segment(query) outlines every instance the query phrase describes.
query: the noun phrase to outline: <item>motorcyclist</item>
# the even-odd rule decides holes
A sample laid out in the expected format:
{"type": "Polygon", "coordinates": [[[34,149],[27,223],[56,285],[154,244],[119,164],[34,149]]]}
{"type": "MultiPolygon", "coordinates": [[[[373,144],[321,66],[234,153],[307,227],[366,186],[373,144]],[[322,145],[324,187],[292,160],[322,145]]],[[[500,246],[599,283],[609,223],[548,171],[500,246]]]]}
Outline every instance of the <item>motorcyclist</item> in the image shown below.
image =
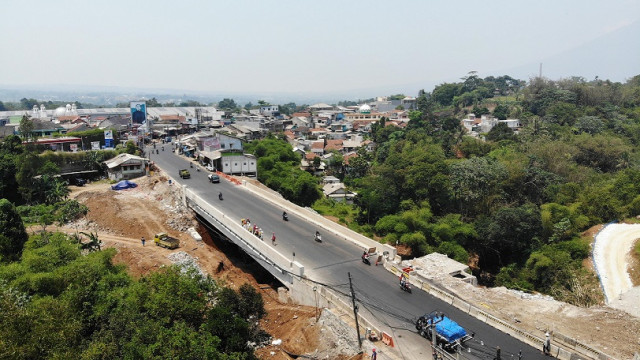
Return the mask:
{"type": "Polygon", "coordinates": [[[164,146],[161,147],[162,151],[164,151],[164,146]]]}
{"type": "Polygon", "coordinates": [[[286,211],[283,211],[282,216],[284,220],[287,220],[288,219],[288,215],[286,211]]]}
{"type": "Polygon", "coordinates": [[[193,168],[193,164],[191,162],[190,164],[190,168],[193,168]]]}
{"type": "Polygon", "coordinates": [[[401,275],[400,280],[400,284],[401,288],[406,288],[406,279],[404,275],[401,275]]]}
{"type": "Polygon", "coordinates": [[[363,253],[361,258],[364,260],[368,260],[369,259],[369,255],[366,250],[363,253]]]}
{"type": "Polygon", "coordinates": [[[319,240],[320,239],[320,235],[319,231],[316,230],[315,235],[315,240],[319,240]]]}
{"type": "Polygon", "coordinates": [[[221,200],[223,199],[222,193],[220,191],[218,196],[219,198],[219,200],[221,200]]]}

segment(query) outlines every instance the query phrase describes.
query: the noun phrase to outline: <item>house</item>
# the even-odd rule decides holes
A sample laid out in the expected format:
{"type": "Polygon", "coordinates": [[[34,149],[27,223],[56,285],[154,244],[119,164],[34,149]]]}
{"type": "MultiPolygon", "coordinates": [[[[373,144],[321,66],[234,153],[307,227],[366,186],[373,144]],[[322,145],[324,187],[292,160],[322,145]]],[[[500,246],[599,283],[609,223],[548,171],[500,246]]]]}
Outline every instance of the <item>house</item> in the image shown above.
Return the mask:
{"type": "Polygon", "coordinates": [[[265,116],[278,116],[279,114],[279,106],[277,105],[269,105],[267,106],[261,106],[259,110],[259,114],[265,116]]]}
{"type": "Polygon", "coordinates": [[[325,153],[329,153],[335,150],[335,151],[342,152],[343,148],[343,140],[339,139],[337,140],[327,140],[325,145],[324,150],[325,153]]]}
{"type": "Polygon", "coordinates": [[[319,103],[309,106],[309,109],[313,111],[329,110],[333,110],[333,106],[329,105],[325,103],[319,103]]]}
{"type": "Polygon", "coordinates": [[[311,145],[311,150],[314,155],[315,153],[315,156],[322,156],[324,153],[324,148],[325,144],[324,140],[316,140],[318,141],[313,141],[311,145]]]}
{"type": "Polygon", "coordinates": [[[333,184],[340,183],[340,180],[337,178],[333,176],[326,176],[322,178],[323,185],[329,184],[333,184]]]}
{"type": "Polygon", "coordinates": [[[341,202],[345,202],[351,204],[353,203],[353,200],[357,194],[353,192],[347,190],[343,183],[328,183],[323,186],[323,193],[326,197],[335,201],[341,202]]]}
{"type": "Polygon", "coordinates": [[[146,175],[146,167],[147,159],[134,155],[123,153],[109,160],[103,162],[107,169],[108,178],[112,180],[119,181],[125,179],[131,179],[146,175]]]}

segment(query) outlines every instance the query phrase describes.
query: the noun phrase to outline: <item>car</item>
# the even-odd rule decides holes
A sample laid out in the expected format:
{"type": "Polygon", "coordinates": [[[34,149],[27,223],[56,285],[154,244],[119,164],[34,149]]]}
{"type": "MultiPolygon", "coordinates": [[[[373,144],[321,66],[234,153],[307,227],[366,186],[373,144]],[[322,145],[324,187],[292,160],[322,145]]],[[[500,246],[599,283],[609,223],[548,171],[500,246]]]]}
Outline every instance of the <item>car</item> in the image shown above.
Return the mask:
{"type": "Polygon", "coordinates": [[[214,170],[215,172],[215,166],[214,168],[212,164],[208,164],[206,167],[206,169],[213,172],[214,170]]]}
{"type": "Polygon", "coordinates": [[[81,178],[72,178],[71,180],[70,178],[70,183],[77,186],[83,186],[85,185],[87,181],[85,179],[81,178]]]}
{"type": "Polygon", "coordinates": [[[219,183],[220,181],[220,177],[216,174],[210,174],[209,173],[208,178],[211,183],[219,183]]]}

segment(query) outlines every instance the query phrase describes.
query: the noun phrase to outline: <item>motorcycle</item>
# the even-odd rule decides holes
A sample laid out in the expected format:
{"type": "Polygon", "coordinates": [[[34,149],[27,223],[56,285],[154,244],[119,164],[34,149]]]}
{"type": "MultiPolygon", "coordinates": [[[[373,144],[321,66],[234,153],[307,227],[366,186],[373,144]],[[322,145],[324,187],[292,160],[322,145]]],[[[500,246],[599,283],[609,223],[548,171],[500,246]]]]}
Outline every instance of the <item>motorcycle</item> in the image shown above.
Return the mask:
{"type": "Polygon", "coordinates": [[[322,242],[322,240],[321,236],[319,232],[316,232],[314,239],[317,242],[322,242]]]}
{"type": "Polygon", "coordinates": [[[363,255],[361,258],[363,263],[365,263],[367,265],[371,265],[371,263],[369,259],[369,256],[367,255],[363,255]]]}
{"type": "Polygon", "coordinates": [[[198,173],[200,170],[200,168],[198,167],[196,169],[198,173]]]}
{"type": "Polygon", "coordinates": [[[410,284],[408,282],[404,282],[399,284],[401,289],[409,293],[411,293],[412,292],[410,284]]]}
{"type": "Polygon", "coordinates": [[[190,168],[193,168],[193,164],[191,162],[190,164],[190,168]]]}
{"type": "Polygon", "coordinates": [[[288,221],[288,215],[285,211],[282,216],[284,221],[288,221]]]}
{"type": "Polygon", "coordinates": [[[219,200],[223,200],[223,197],[221,191],[218,196],[219,198],[219,200]]]}

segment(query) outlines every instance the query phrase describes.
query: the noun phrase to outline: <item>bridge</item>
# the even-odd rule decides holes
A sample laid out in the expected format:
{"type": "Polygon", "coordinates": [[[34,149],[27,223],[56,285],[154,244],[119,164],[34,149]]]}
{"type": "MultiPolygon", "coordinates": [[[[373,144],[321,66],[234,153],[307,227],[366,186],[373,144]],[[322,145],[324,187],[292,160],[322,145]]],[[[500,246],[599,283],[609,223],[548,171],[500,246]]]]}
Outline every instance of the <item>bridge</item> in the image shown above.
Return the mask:
{"type": "MultiPolygon", "coordinates": [[[[542,339],[519,330],[510,324],[495,318],[431,284],[418,282],[412,295],[399,289],[395,266],[391,261],[384,261],[384,266],[367,266],[361,262],[360,256],[365,248],[374,248],[387,260],[393,259],[396,253],[393,247],[383,245],[324,218],[312,210],[291,204],[275,192],[250,182],[224,179],[219,183],[210,183],[207,178],[209,172],[190,161],[169,151],[152,155],[152,160],[176,182],[176,191],[180,191],[185,203],[219,232],[249,255],[289,289],[289,295],[296,303],[320,307],[351,309],[348,273],[353,280],[354,292],[358,300],[360,325],[390,334],[404,359],[422,359],[432,355],[428,341],[417,334],[414,325],[416,318],[434,310],[442,311],[476,336],[466,344],[465,352],[457,356],[468,359],[493,359],[499,346],[503,358],[543,359],[541,352],[542,339]],[[241,219],[248,219],[263,230],[264,241],[243,228],[241,219]],[[179,179],[178,170],[187,168],[191,173],[191,179],[179,179]],[[316,230],[322,233],[322,243],[314,242],[313,237],[316,230]],[[289,221],[282,221],[282,211],[289,213],[289,221]],[[274,246],[271,242],[272,232],[278,237],[274,246]],[[224,200],[217,199],[221,191],[224,200]]],[[[553,345],[552,350],[557,358],[586,358],[553,345]]]]}

